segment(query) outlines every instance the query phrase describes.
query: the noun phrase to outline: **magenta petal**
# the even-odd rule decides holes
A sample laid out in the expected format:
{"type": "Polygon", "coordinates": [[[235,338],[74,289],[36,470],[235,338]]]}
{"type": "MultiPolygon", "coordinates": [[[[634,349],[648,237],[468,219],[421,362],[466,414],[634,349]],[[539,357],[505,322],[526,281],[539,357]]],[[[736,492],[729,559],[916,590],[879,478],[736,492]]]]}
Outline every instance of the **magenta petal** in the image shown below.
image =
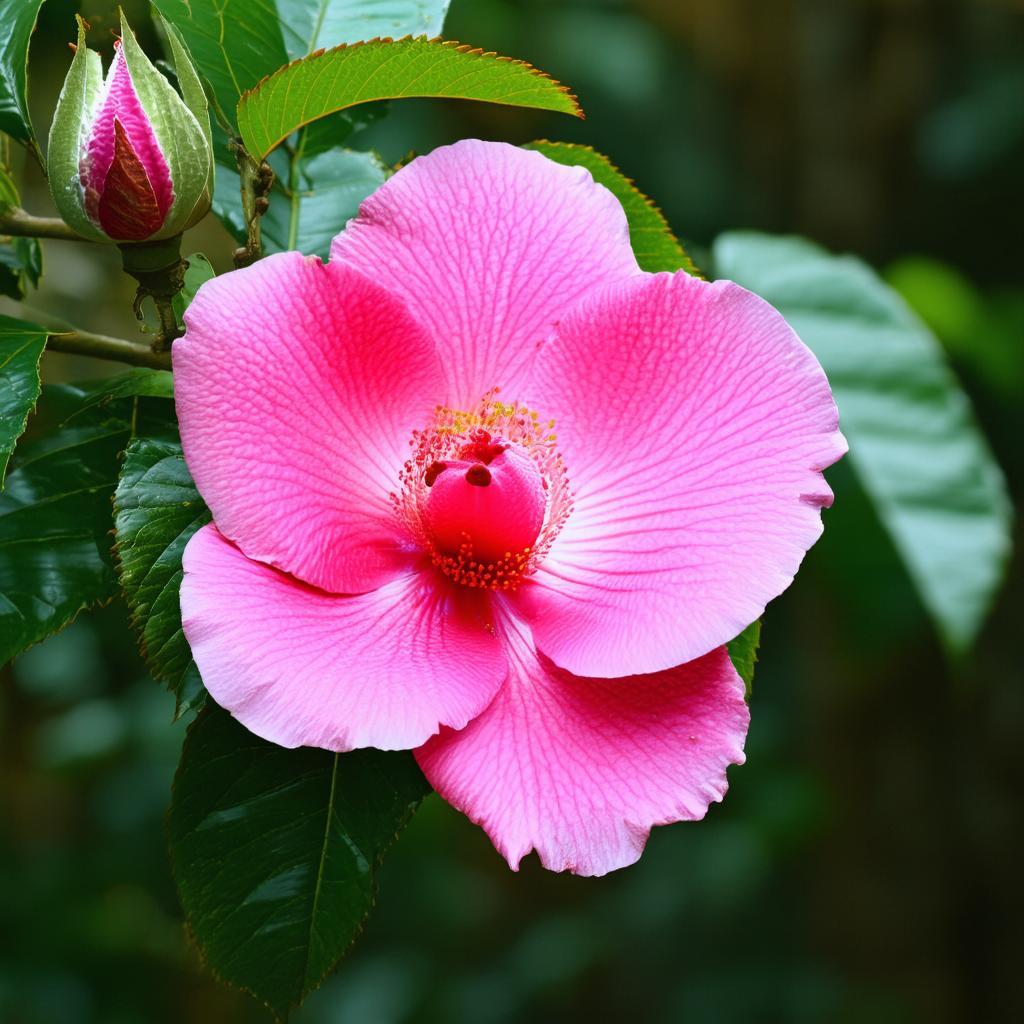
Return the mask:
{"type": "Polygon", "coordinates": [[[350,269],[287,253],[268,257],[249,268],[213,279],[201,288],[185,316],[188,333],[173,346],[176,400],[186,461],[219,529],[250,557],[278,567],[317,587],[340,593],[364,592],[405,571],[415,552],[388,495],[397,488],[412,431],[429,422],[443,383],[433,344],[394,297],[350,269]]]}
{"type": "Polygon", "coordinates": [[[505,657],[498,640],[486,629],[480,595],[457,590],[428,571],[392,581],[373,593],[350,597],[325,594],[246,557],[210,524],[199,531],[186,547],[181,600],[183,627],[204,683],[213,698],[255,734],[285,747],[314,746],[339,751],[369,746],[385,749],[407,749],[422,743],[443,725],[461,728],[491,701],[506,672],[505,657]]]}
{"type": "Polygon", "coordinates": [[[510,676],[493,702],[462,731],[444,730],[415,753],[428,780],[444,798],[483,827],[513,869],[535,848],[545,868],[597,876],[637,861],[653,825],[703,818],[710,803],[722,799],[727,787],[726,766],[741,763],[749,713],[743,699],[743,686],[723,648],[666,672],[613,680],[580,678],[560,669],[534,649],[528,637],[516,625],[508,628],[510,676]]]}
{"type": "Polygon", "coordinates": [[[416,319],[430,329],[441,354],[448,387],[441,399],[456,407],[474,406],[491,387],[513,388],[549,329],[572,305],[593,290],[640,273],[630,246],[627,222],[619,202],[582,168],[561,166],[537,153],[504,144],[466,140],[412,161],[363,203],[359,215],[334,242],[331,257],[356,267],[407,301],[416,319]]]}
{"type": "Polygon", "coordinates": [[[173,203],[173,185],[168,165],[133,85],[122,48],[118,42],[113,63],[109,69],[103,97],[93,118],[93,126],[87,142],[81,170],[87,213],[94,222],[99,224],[99,204],[115,154],[115,119],[120,123],[136,159],[144,170],[152,189],[162,222],[173,203]]]}
{"type": "Polygon", "coordinates": [[[699,657],[735,636],[789,585],[804,555],[822,532],[820,511],[833,497],[821,473],[846,451],[829,385],[817,360],[770,305],[731,282],[708,283],[681,274],[655,276],[612,289],[570,313],[538,360],[527,394],[530,404],[553,418],[576,506],[540,569],[515,597],[519,613],[529,620],[538,646],[558,664],[578,674],[610,676],[657,671],[699,657]]]}

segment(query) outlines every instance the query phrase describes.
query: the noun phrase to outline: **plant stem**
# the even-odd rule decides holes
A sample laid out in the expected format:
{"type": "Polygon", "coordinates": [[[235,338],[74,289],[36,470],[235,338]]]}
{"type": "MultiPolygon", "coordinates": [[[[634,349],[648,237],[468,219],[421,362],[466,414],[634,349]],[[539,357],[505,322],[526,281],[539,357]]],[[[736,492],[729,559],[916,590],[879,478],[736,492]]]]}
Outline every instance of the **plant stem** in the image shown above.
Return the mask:
{"type": "Polygon", "coordinates": [[[85,242],[94,241],[77,232],[63,221],[58,218],[37,217],[18,207],[10,207],[0,213],[0,235],[43,238],[85,242]]]}
{"type": "Polygon", "coordinates": [[[269,196],[274,180],[274,172],[265,161],[257,163],[244,147],[240,140],[235,139],[231,144],[236,157],[240,180],[241,197],[247,235],[246,244],[236,249],[233,255],[236,268],[248,266],[262,257],[260,218],[267,210],[269,203],[269,196]]]}
{"type": "Polygon", "coordinates": [[[52,334],[48,339],[47,348],[54,351],[116,361],[137,366],[168,370],[172,367],[169,353],[155,352],[150,349],[127,340],[103,335],[81,330],[73,330],[52,334]]]}

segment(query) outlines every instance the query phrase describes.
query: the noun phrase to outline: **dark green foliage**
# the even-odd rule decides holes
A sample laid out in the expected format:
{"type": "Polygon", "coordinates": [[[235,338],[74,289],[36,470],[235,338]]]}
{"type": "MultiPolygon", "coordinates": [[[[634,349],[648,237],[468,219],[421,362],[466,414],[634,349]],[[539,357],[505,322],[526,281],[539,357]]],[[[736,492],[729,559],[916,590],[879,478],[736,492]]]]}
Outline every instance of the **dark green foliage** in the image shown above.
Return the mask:
{"type": "Polygon", "coordinates": [[[182,578],[181,558],[188,541],[199,528],[210,520],[210,515],[194,485],[183,460],[180,443],[136,437],[127,448],[115,498],[115,526],[120,581],[129,604],[147,664],[155,677],[166,681],[176,697],[178,714],[202,704],[205,694],[182,630],[178,595],[182,578]]]}
{"type": "Polygon", "coordinates": [[[310,748],[286,749],[255,737],[223,710],[209,702],[190,729],[176,777],[168,825],[173,868],[190,930],[207,964],[221,979],[253,993],[283,1019],[329,972],[358,933],[375,897],[374,872],[383,854],[429,790],[411,754],[363,750],[340,755],[310,748]]]}
{"type": "Polygon", "coordinates": [[[52,431],[19,446],[0,499],[0,663],[70,622],[81,610],[113,597],[117,591],[111,548],[111,500],[118,477],[118,458],[130,435],[131,400],[123,400],[82,410],[92,397],[89,388],[55,384],[44,389],[37,415],[52,431]]]}

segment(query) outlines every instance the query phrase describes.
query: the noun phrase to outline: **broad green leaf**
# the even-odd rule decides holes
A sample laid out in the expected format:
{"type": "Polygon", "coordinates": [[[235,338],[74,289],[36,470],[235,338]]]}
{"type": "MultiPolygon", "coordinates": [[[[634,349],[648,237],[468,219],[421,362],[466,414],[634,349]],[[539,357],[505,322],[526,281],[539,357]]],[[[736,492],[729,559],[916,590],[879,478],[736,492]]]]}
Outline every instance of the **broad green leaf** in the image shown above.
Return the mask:
{"type": "Polygon", "coordinates": [[[277,71],[241,96],[237,113],[240,133],[249,152],[261,159],[299,128],[336,111],[369,101],[415,97],[457,98],[541,109],[582,116],[577,100],[566,88],[529,65],[453,42],[418,38],[343,46],[301,59],[277,71]]]}
{"type": "Polygon", "coordinates": [[[638,190],[632,180],[625,176],[608,158],[588,146],[542,140],[528,144],[525,148],[538,151],[558,163],[586,168],[597,182],[609,189],[622,204],[629,226],[631,244],[641,269],[652,273],[656,272],[684,270],[690,274],[700,276],[698,270],[672,232],[663,214],[653,201],[638,190]]]}
{"type": "Polygon", "coordinates": [[[744,683],[747,698],[751,694],[760,641],[761,627],[761,621],[757,620],[746,628],[728,644],[728,652],[734,666],[744,683]]]}
{"type": "Polygon", "coordinates": [[[215,272],[208,258],[201,253],[194,253],[187,257],[188,268],[185,273],[183,290],[173,298],[173,306],[179,322],[201,285],[215,276],[215,272]]]}
{"type": "Polygon", "coordinates": [[[429,789],[410,753],[366,749],[339,755],[312,748],[286,749],[257,738],[210,701],[189,730],[176,778],[168,821],[172,865],[189,928],[206,963],[219,978],[254,994],[282,1018],[324,979],[355,938],[374,899],[374,872],[383,854],[429,789]]]}
{"type": "Polygon", "coordinates": [[[850,459],[948,648],[956,654],[970,647],[1004,572],[1010,549],[1010,506],[1001,472],[974,420],[969,402],[946,363],[938,343],[893,290],[860,261],[850,257],[835,257],[805,240],[733,232],[718,239],[713,249],[717,275],[737,281],[775,304],[822,363],[831,382],[840,413],[841,426],[850,443],[850,459]]]}
{"type": "Polygon", "coordinates": [[[178,714],[202,704],[205,694],[182,630],[178,595],[182,578],[182,554],[189,539],[211,516],[193,483],[183,459],[180,443],[135,437],[127,447],[115,498],[115,533],[120,581],[129,605],[147,665],[155,677],[167,682],[178,701],[178,714]]]}
{"type": "Polygon", "coordinates": [[[78,417],[73,416],[90,397],[89,389],[66,385],[44,387],[36,412],[37,420],[50,431],[20,444],[13,458],[4,493],[0,494],[0,663],[69,623],[80,611],[114,596],[117,590],[111,548],[112,513],[111,500],[118,477],[118,460],[130,434],[131,399],[95,408],[78,417]]]}
{"type": "Polygon", "coordinates": [[[30,38],[33,32],[42,0],[0,0],[0,25],[4,26],[0,38],[0,130],[14,138],[28,143],[34,139],[27,103],[27,67],[30,38]]]}
{"type": "Polygon", "coordinates": [[[37,325],[0,315],[0,490],[2,490],[6,468],[17,441],[25,429],[26,421],[40,394],[39,364],[48,338],[47,331],[37,325]]]}
{"type": "Polygon", "coordinates": [[[262,0],[258,4],[243,0],[154,0],[154,6],[183,38],[201,74],[206,80],[221,112],[235,128],[235,112],[241,94],[285,64],[320,49],[382,36],[439,35],[449,0],[262,0]]]}

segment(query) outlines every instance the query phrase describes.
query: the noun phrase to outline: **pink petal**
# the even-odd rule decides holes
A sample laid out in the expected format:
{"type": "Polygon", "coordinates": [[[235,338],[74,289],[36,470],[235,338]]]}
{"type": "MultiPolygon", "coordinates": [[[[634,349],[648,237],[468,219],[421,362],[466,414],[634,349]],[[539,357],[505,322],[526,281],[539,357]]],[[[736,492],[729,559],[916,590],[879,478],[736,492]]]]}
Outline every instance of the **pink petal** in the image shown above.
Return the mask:
{"type": "Polygon", "coordinates": [[[168,165],[134,87],[121,46],[118,41],[113,62],[109,69],[103,97],[97,109],[82,161],[82,182],[85,192],[87,213],[99,225],[99,203],[115,153],[115,118],[119,121],[135,155],[145,172],[153,191],[162,222],[173,202],[173,185],[168,165]]]}
{"type": "Polygon", "coordinates": [[[681,274],[654,276],[618,287],[572,311],[539,358],[527,394],[530,405],[554,421],[576,507],[537,574],[517,594],[518,609],[530,622],[538,646],[560,665],[575,673],[608,677],[661,670],[701,656],[735,636],[790,584],[803,556],[822,531],[820,511],[833,497],[820,472],[846,450],[828,383],[817,360],[770,305],[731,282],[711,284],[681,274]]]}
{"type": "Polygon", "coordinates": [[[355,266],[405,300],[419,322],[429,328],[442,355],[448,386],[445,403],[466,409],[494,387],[511,388],[531,361],[537,345],[557,320],[582,297],[601,286],[640,273],[630,246],[627,222],[619,202],[584,169],[559,165],[538,153],[503,144],[466,140],[412,161],[363,203],[359,215],[333,243],[332,258],[355,266]]]}
{"type": "Polygon", "coordinates": [[[337,593],[370,590],[405,570],[414,553],[388,495],[395,490],[412,431],[429,422],[443,385],[437,356],[427,335],[413,322],[399,300],[350,269],[289,253],[268,257],[249,268],[213,279],[202,287],[185,315],[187,334],[173,345],[176,398],[186,461],[219,529],[250,557],[276,566],[309,583],[337,593]]]}
{"type": "Polygon", "coordinates": [[[505,655],[484,618],[487,608],[478,594],[458,590],[428,570],[394,580],[373,593],[352,597],[325,594],[249,558],[210,525],[196,533],[185,549],[181,605],[184,631],[205,684],[213,698],[255,734],[285,747],[308,745],[339,751],[368,746],[403,750],[422,743],[443,725],[461,728],[490,702],[506,674],[505,655]]]}
{"type": "Polygon", "coordinates": [[[444,798],[483,827],[513,869],[535,848],[545,868],[595,876],[634,863],[640,856],[652,826],[702,818],[711,802],[721,800],[727,788],[726,767],[744,762],[742,749],[749,719],[741,683],[723,647],[698,660],[661,673],[612,680],[579,678],[559,668],[536,651],[522,627],[508,626],[510,675],[495,700],[462,731],[444,730],[415,753],[428,780],[444,798]]]}

